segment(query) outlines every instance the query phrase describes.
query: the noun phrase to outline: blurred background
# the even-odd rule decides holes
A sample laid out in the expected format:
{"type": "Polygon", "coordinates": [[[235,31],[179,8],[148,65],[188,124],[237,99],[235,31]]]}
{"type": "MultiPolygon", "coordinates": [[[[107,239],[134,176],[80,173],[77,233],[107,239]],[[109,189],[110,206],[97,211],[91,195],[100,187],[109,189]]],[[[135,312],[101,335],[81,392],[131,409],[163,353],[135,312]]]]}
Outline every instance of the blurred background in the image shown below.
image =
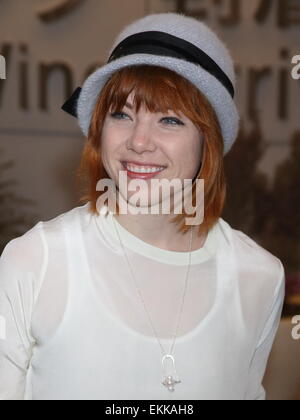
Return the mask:
{"type": "Polygon", "coordinates": [[[106,61],[110,47],[119,31],[132,21],[150,13],[173,11],[200,18],[217,32],[228,47],[234,59],[237,73],[236,102],[241,114],[241,126],[238,140],[225,158],[225,166],[228,185],[227,202],[222,216],[233,228],[243,231],[283,261],[286,272],[286,297],[282,319],[269,362],[264,382],[268,400],[300,400],[300,341],[295,334],[296,322],[300,323],[300,115],[300,67],[291,61],[297,55],[300,64],[300,0],[125,0],[0,0],[0,53],[2,66],[0,73],[0,254],[8,241],[22,234],[41,220],[46,221],[80,204],[75,175],[82,151],[84,138],[75,119],[61,110],[61,106],[77,87],[82,85],[87,76],[106,61]]]}

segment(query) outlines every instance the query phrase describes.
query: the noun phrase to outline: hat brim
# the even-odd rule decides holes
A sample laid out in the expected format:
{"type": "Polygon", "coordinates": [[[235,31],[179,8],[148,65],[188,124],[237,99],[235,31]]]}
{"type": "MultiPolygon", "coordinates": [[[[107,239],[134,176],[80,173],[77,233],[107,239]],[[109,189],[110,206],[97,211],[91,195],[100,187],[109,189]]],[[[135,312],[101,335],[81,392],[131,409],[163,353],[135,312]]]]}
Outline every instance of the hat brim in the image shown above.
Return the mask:
{"type": "Polygon", "coordinates": [[[215,111],[221,128],[224,141],[224,155],[229,151],[237,136],[239,127],[239,114],[236,106],[231,96],[219,80],[198,65],[186,61],[178,58],[152,55],[153,54],[132,54],[115,60],[99,68],[86,79],[82,87],[77,104],[77,113],[79,125],[84,135],[88,137],[89,128],[92,115],[100,93],[105,84],[115,71],[127,66],[147,64],[165,67],[177,73],[191,82],[204,94],[211,104],[215,111]]]}

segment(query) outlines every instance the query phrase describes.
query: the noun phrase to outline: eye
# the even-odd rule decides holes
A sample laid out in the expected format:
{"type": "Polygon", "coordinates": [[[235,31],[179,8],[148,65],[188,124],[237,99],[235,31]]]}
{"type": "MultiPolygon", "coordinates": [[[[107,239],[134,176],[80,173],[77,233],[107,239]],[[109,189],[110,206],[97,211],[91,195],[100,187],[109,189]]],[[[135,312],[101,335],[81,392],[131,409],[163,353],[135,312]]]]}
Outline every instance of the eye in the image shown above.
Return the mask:
{"type": "MultiPolygon", "coordinates": [[[[177,118],[173,117],[165,117],[160,120],[162,121],[166,120],[167,121],[172,122],[172,124],[171,123],[169,124],[169,123],[166,125],[183,125],[185,124],[177,118]]],[[[126,116],[129,117],[126,113],[120,112],[114,112],[109,114],[113,118],[121,120],[125,118],[122,117],[126,116]]]]}
{"type": "Polygon", "coordinates": [[[109,115],[113,118],[120,119],[122,120],[124,118],[116,118],[119,116],[125,115],[129,116],[126,114],[123,113],[125,112],[113,112],[109,115]]]}
{"type": "Polygon", "coordinates": [[[184,123],[178,119],[174,117],[164,117],[166,118],[162,118],[162,121],[165,120],[174,122],[170,125],[184,125],[184,123]],[[174,123],[176,124],[173,124],[174,123]]]}

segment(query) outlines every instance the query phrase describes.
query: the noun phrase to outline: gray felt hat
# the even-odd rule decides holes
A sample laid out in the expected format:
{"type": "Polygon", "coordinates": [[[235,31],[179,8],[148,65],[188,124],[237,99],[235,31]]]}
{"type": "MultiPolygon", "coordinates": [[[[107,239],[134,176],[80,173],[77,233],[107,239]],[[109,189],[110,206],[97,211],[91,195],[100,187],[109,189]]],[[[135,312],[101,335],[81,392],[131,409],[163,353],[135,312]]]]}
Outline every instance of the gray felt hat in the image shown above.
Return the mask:
{"type": "Polygon", "coordinates": [[[127,66],[147,64],[165,67],[177,73],[187,79],[199,89],[208,99],[216,112],[221,128],[224,141],[224,155],[229,151],[236,139],[238,132],[240,118],[234,100],[234,93],[236,82],[233,60],[228,49],[215,33],[203,22],[183,14],[169,12],[148,15],[137,20],[125,27],[116,38],[109,52],[107,63],[91,74],[85,81],[82,87],[77,88],[73,94],[62,107],[63,110],[78,118],[79,125],[84,135],[88,136],[89,127],[93,111],[102,88],[115,71],[127,66]]]}

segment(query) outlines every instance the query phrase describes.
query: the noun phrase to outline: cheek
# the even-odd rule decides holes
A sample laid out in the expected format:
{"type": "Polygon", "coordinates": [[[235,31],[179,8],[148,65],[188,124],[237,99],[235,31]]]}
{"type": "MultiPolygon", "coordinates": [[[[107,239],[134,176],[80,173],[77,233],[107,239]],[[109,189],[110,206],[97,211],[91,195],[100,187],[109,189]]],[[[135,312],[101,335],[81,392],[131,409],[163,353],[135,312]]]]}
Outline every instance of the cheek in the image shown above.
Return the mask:
{"type": "Polygon", "coordinates": [[[113,156],[114,151],[118,149],[120,140],[119,142],[120,137],[116,135],[115,131],[110,129],[110,130],[107,129],[102,131],[101,142],[101,151],[102,155],[106,157],[106,158],[113,157],[112,154],[113,156]]]}
{"type": "Polygon", "coordinates": [[[113,145],[111,140],[111,136],[107,136],[105,132],[102,133],[101,142],[101,157],[103,165],[106,171],[109,175],[110,177],[112,176],[111,169],[111,162],[113,158],[114,153],[113,152],[113,145]]]}
{"type": "Polygon", "coordinates": [[[186,147],[178,149],[177,157],[177,161],[180,162],[180,169],[184,178],[192,179],[195,175],[196,171],[198,171],[201,160],[201,149],[202,151],[201,145],[202,145],[200,136],[193,136],[193,137],[182,139],[186,147]]]}
{"type": "Polygon", "coordinates": [[[198,162],[201,157],[201,139],[197,136],[188,136],[188,135],[183,138],[177,143],[177,147],[175,147],[173,151],[174,155],[176,155],[177,160],[182,161],[185,165],[187,162],[191,165],[194,162],[198,162]]]}
{"type": "Polygon", "coordinates": [[[201,134],[200,133],[196,133],[191,137],[190,148],[192,156],[192,160],[198,163],[201,158],[202,151],[202,147],[203,139],[201,134]]]}

